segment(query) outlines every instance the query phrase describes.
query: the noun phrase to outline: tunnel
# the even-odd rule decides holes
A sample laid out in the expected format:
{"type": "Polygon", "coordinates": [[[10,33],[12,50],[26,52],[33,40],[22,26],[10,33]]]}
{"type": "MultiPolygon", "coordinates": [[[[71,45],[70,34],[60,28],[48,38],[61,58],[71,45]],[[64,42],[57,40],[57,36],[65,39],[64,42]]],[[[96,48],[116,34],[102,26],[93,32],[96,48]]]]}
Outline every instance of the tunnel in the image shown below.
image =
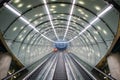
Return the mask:
{"type": "Polygon", "coordinates": [[[120,58],[119,60],[120,54],[120,0],[0,0],[0,80],[120,80],[119,73],[120,75],[120,58]]]}

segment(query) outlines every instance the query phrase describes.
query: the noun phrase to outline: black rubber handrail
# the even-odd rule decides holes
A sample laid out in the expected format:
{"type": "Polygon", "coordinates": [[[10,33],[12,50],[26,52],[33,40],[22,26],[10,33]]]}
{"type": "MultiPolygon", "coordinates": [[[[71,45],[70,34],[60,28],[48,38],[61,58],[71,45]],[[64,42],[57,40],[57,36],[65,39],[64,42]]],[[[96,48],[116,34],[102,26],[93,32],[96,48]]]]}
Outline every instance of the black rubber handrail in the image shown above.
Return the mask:
{"type": "Polygon", "coordinates": [[[17,74],[21,72],[35,64],[44,58],[44,57],[48,56],[46,57],[50,57],[46,59],[49,59],[52,55],[52,53],[51,53],[47,55],[42,58],[42,59],[38,60],[32,64],[29,65],[22,68],[14,73],[13,73],[10,75],[2,79],[3,80],[7,80],[17,74]]]}

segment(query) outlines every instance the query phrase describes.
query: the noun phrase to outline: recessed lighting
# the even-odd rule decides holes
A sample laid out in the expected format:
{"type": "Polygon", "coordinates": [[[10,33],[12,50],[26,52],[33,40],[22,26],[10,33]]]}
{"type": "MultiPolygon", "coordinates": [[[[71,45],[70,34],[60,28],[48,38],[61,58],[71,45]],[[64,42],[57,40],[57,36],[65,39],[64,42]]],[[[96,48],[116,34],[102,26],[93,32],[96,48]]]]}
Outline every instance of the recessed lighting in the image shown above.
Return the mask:
{"type": "Polygon", "coordinates": [[[26,33],[26,30],[22,31],[25,33],[26,33]]]}
{"type": "Polygon", "coordinates": [[[38,14],[35,14],[34,17],[38,17],[38,14]]]}
{"type": "Polygon", "coordinates": [[[59,15],[64,16],[66,14],[61,14],[59,15]]]}
{"type": "Polygon", "coordinates": [[[23,3],[20,3],[20,5],[19,3],[17,7],[19,8],[23,7],[23,3]]]}
{"type": "Polygon", "coordinates": [[[50,8],[50,11],[54,11],[53,7],[51,10],[50,8]]]}
{"type": "Polygon", "coordinates": [[[85,13],[85,17],[88,17],[87,13],[86,15],[85,13]]]}
{"type": "Polygon", "coordinates": [[[22,36],[23,35],[19,35],[18,39],[19,37],[19,40],[22,36]]]}
{"type": "Polygon", "coordinates": [[[33,6],[31,5],[27,5],[27,8],[31,8],[33,6]]]}
{"type": "Polygon", "coordinates": [[[17,27],[15,27],[14,26],[13,31],[16,31],[17,29],[17,27]]]}
{"type": "Polygon", "coordinates": [[[65,7],[67,5],[65,4],[60,4],[60,6],[65,7]]]}
{"type": "Polygon", "coordinates": [[[15,78],[16,78],[16,76],[12,76],[15,78]]]}
{"type": "Polygon", "coordinates": [[[99,26],[97,26],[98,30],[101,30],[101,27],[99,26]]]}
{"type": "Polygon", "coordinates": [[[92,53],[88,53],[88,56],[92,55],[90,54],[92,53]]]}
{"type": "Polygon", "coordinates": [[[76,19],[78,18],[74,17],[72,18],[76,19]]]}
{"type": "Polygon", "coordinates": [[[79,4],[84,5],[85,3],[83,1],[79,1],[79,4]]]}
{"type": "Polygon", "coordinates": [[[82,9],[78,9],[79,12],[83,12],[82,9]]]}
{"type": "Polygon", "coordinates": [[[37,24],[40,22],[36,21],[33,23],[37,25],[37,24]]]}
{"type": "Polygon", "coordinates": [[[86,17],[84,17],[82,18],[86,20],[86,17]]]}
{"type": "Polygon", "coordinates": [[[94,35],[95,40],[97,40],[97,39],[94,35]]]}
{"type": "Polygon", "coordinates": [[[98,34],[98,32],[96,31],[92,31],[95,33],[93,34],[98,34]]]}
{"type": "Polygon", "coordinates": [[[84,13],[85,12],[81,11],[81,14],[84,15],[84,13]]]}
{"type": "Polygon", "coordinates": [[[102,9],[98,6],[95,6],[95,8],[98,12],[99,11],[102,9]]]}
{"type": "Polygon", "coordinates": [[[21,38],[21,40],[19,41],[21,41],[25,38],[21,38]]]}
{"type": "Polygon", "coordinates": [[[56,6],[54,5],[50,6],[53,8],[56,8],[56,6]]]}
{"type": "Polygon", "coordinates": [[[23,26],[19,29],[23,29],[24,27],[23,26]]]}
{"type": "Polygon", "coordinates": [[[61,17],[59,15],[56,17],[61,17]]]}
{"type": "Polygon", "coordinates": [[[24,50],[25,48],[23,45],[22,49],[24,50]]]}
{"type": "Polygon", "coordinates": [[[53,1],[57,1],[55,0],[50,0],[53,1]]]}
{"type": "Polygon", "coordinates": [[[8,74],[13,74],[10,72],[8,72],[8,74]]]}
{"type": "Polygon", "coordinates": [[[39,16],[42,16],[44,14],[40,13],[39,16]]]}
{"type": "Polygon", "coordinates": [[[56,11],[53,11],[53,13],[56,13],[56,11]]]}
{"type": "Polygon", "coordinates": [[[106,36],[107,33],[106,30],[103,30],[103,32],[106,36]]]}
{"type": "Polygon", "coordinates": [[[80,20],[82,19],[78,18],[79,21],[82,21],[80,20]]]}
{"type": "Polygon", "coordinates": [[[32,21],[32,19],[27,20],[30,21],[32,21]]]}
{"type": "Polygon", "coordinates": [[[100,53],[98,53],[97,56],[100,57],[100,53]]]}
{"type": "Polygon", "coordinates": [[[21,1],[19,0],[14,0],[14,3],[19,3],[21,1]]]}
{"type": "Polygon", "coordinates": [[[84,25],[84,23],[80,23],[83,25],[84,25]]]}

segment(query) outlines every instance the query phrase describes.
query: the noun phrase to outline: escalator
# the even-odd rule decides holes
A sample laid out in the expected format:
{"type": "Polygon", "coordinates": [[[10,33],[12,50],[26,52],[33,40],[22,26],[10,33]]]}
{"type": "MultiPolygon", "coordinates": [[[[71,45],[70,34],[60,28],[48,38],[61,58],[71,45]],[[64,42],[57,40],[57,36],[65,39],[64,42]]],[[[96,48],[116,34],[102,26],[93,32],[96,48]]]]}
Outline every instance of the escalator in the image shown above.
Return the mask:
{"type": "Polygon", "coordinates": [[[90,75],[78,64],[77,61],[73,59],[72,57],[69,56],[69,59],[71,59],[72,61],[75,66],[80,73],[83,78],[82,80],[98,80],[95,78],[91,74],[90,75]],[[91,76],[90,75],[91,75],[91,76]]]}
{"type": "Polygon", "coordinates": [[[50,53],[50,54],[45,56],[36,62],[25,67],[3,79],[1,80],[11,80],[13,76],[23,72],[23,71],[27,69],[28,70],[30,70],[26,73],[23,73],[23,75],[15,80],[105,80],[100,78],[102,77],[103,79],[105,75],[107,78],[107,80],[115,80],[115,79],[104,73],[97,69],[93,67],[88,64],[86,66],[86,63],[81,60],[76,56],[74,54],[70,53],[61,52],[57,51],[56,53],[50,53]],[[99,75],[96,75],[93,71],[92,73],[92,69],[95,69],[99,75]]]}
{"type": "Polygon", "coordinates": [[[55,53],[51,56],[53,57],[51,57],[40,66],[33,72],[29,75],[28,73],[27,77],[26,77],[22,80],[34,80],[32,79],[37,80],[95,80],[95,77],[94,79],[92,75],[92,78],[90,74],[89,74],[83,69],[82,68],[75,59],[70,56],[69,55],[68,53],[58,52],[55,53]]]}

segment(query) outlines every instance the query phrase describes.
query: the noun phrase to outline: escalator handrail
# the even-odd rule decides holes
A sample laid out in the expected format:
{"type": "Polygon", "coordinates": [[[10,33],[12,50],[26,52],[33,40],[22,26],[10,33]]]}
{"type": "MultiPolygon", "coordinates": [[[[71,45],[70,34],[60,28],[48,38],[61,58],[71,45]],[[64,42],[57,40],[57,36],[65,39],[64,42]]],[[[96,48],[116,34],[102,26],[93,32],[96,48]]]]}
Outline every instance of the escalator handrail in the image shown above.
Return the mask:
{"type": "Polygon", "coordinates": [[[56,56],[50,65],[49,67],[48,65],[48,70],[44,76],[46,76],[42,79],[44,80],[48,77],[47,76],[49,73],[53,66],[55,66],[54,63],[56,64],[57,62],[57,56],[56,56]]]}
{"type": "Polygon", "coordinates": [[[90,76],[92,76],[90,77],[94,79],[92,80],[97,80],[85,67],[72,56],[71,56],[73,60],[74,58],[75,62],[77,62],[78,65],[81,66],[82,69],[90,76]]]}
{"type": "MultiPolygon", "coordinates": [[[[89,64],[88,65],[102,74],[112,80],[117,80],[111,76],[109,76],[105,73],[99,69],[89,64]]],[[[71,57],[73,55],[72,53],[71,57]]],[[[87,64],[87,63],[86,62],[86,64],[87,64]]]]}
{"type": "MultiPolygon", "coordinates": [[[[1,80],[7,80],[17,74],[23,71],[33,65],[39,61],[40,61],[40,59],[36,61],[35,62],[24,67],[14,73],[10,74],[12,75],[7,76],[1,80]]],[[[50,57],[50,56],[49,55],[49,57],[50,57]]]]}
{"type": "Polygon", "coordinates": [[[25,80],[33,74],[38,68],[44,64],[44,62],[46,62],[51,56],[47,58],[43,61],[42,62],[41,64],[40,64],[35,68],[26,76],[22,79],[25,80]]]}
{"type": "Polygon", "coordinates": [[[77,80],[75,75],[74,72],[73,68],[71,66],[69,61],[68,60],[67,54],[65,57],[66,58],[67,64],[68,64],[72,74],[73,74],[73,78],[76,80],[77,80]]]}

